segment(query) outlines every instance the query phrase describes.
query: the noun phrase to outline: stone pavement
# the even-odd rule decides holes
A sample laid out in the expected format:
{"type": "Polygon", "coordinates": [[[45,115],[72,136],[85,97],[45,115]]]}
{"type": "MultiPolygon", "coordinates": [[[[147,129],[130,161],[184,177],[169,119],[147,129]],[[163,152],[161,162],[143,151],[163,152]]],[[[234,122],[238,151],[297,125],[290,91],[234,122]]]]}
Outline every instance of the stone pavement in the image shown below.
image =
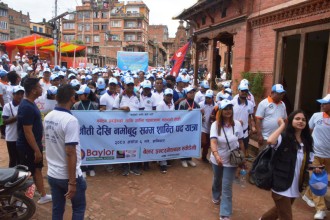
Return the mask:
{"type": "MultiPolygon", "coordinates": [[[[174,220],[214,220],[219,219],[219,206],[212,203],[211,198],[212,170],[210,164],[206,164],[196,159],[194,159],[197,164],[195,168],[190,167],[186,168],[181,167],[180,161],[174,161],[173,165],[169,168],[167,174],[161,174],[156,163],[151,163],[151,170],[145,172],[140,176],[135,176],[131,174],[127,177],[121,176],[119,166],[116,166],[116,171],[112,173],[108,173],[103,166],[96,166],[96,177],[87,177],[87,206],[85,219],[106,220],[104,219],[123,220],[137,220],[141,219],[174,220]]],[[[245,189],[234,183],[233,190],[233,220],[257,220],[263,213],[273,206],[273,202],[269,191],[264,191],[248,183],[245,189]]],[[[313,208],[308,207],[301,199],[297,199],[293,207],[294,219],[305,220],[313,219],[314,212],[313,208]]],[[[51,203],[37,206],[37,210],[33,219],[40,220],[44,220],[51,219],[51,203]]],[[[0,140],[0,167],[7,167],[8,163],[7,152],[6,146],[4,140],[0,140]]],[[[71,209],[70,202],[67,202],[66,208],[65,219],[70,219],[70,215],[71,209]]],[[[45,182],[47,192],[50,192],[46,177],[45,182]]],[[[46,173],[46,167],[43,172],[46,173]]]]}

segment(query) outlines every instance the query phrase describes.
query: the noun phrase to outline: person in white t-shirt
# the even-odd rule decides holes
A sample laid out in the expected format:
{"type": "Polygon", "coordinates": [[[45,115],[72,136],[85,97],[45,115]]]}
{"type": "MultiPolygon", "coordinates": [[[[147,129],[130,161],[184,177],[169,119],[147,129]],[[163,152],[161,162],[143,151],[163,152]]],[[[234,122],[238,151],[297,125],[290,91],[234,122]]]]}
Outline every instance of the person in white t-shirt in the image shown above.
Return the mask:
{"type": "Polygon", "coordinates": [[[158,102],[157,104],[163,100],[164,92],[164,86],[162,78],[156,78],[155,83],[155,90],[151,93],[153,93],[153,95],[158,102]]]}
{"type": "MultiPolygon", "coordinates": [[[[328,94],[322,99],[317,100],[321,105],[322,112],[318,112],[313,114],[313,115],[309,121],[309,126],[312,131],[312,135],[314,143],[313,151],[314,149],[314,155],[313,166],[319,166],[324,165],[328,173],[330,170],[330,94],[328,94]]],[[[315,207],[317,213],[314,215],[314,219],[325,219],[327,207],[325,202],[325,198],[321,196],[317,196],[312,193],[309,187],[303,197],[303,201],[304,199],[310,207],[315,207]]]]}
{"type": "Polygon", "coordinates": [[[143,89],[141,93],[140,98],[141,101],[143,106],[144,106],[144,110],[147,111],[156,110],[157,103],[159,103],[159,100],[156,100],[156,99],[152,92],[151,93],[152,86],[151,82],[148,80],[143,80],[145,81],[141,84],[143,89]]]}
{"type": "Polygon", "coordinates": [[[209,89],[205,93],[205,100],[199,103],[202,114],[202,132],[201,136],[202,156],[202,161],[208,163],[209,163],[208,159],[207,158],[208,150],[210,146],[210,135],[211,120],[210,122],[211,115],[215,105],[214,99],[214,95],[213,91],[209,89]]]}
{"type": "MultiPolygon", "coordinates": [[[[158,104],[156,108],[157,111],[171,111],[175,110],[175,106],[173,102],[173,90],[169,88],[168,88],[164,90],[164,99],[160,102],[158,104]]],[[[167,172],[167,161],[165,160],[161,161],[159,161],[160,168],[160,172],[164,174],[168,173],[167,172]]]]}
{"type": "Polygon", "coordinates": [[[237,166],[230,164],[230,151],[239,148],[242,150],[244,149],[242,140],[243,136],[243,130],[240,122],[233,119],[233,106],[229,100],[223,100],[220,104],[217,116],[216,121],[212,123],[210,132],[211,146],[211,152],[210,160],[212,164],[213,172],[212,197],[213,204],[220,204],[220,219],[229,219],[232,214],[232,185],[234,179],[237,166]]]}
{"type": "Polygon", "coordinates": [[[205,81],[202,81],[200,85],[201,87],[199,91],[195,94],[194,101],[198,103],[204,102],[205,100],[205,95],[206,91],[210,88],[208,81],[204,80],[205,81]]]}
{"type": "Polygon", "coordinates": [[[72,219],[84,219],[84,215],[86,207],[86,197],[85,192],[87,187],[86,182],[82,175],[81,167],[81,154],[79,134],[80,132],[80,126],[77,118],[71,114],[70,110],[75,102],[75,91],[71,85],[65,85],[58,88],[57,96],[58,106],[44,118],[44,130],[46,150],[46,157],[48,165],[47,174],[53,200],[52,215],[52,219],[63,219],[66,201],[66,199],[70,199],[72,206],[72,219]]]}
{"type": "Polygon", "coordinates": [[[255,116],[256,120],[256,126],[259,148],[259,152],[267,146],[267,142],[266,141],[271,133],[275,131],[278,127],[277,122],[278,118],[283,118],[285,121],[287,118],[286,106],[282,100],[286,92],[281,84],[276,84],[272,86],[271,95],[266,98],[259,103],[255,116]]]}
{"type": "MultiPolygon", "coordinates": [[[[301,196],[301,192],[304,190],[304,186],[308,184],[308,177],[305,173],[313,159],[313,140],[310,134],[309,127],[307,123],[307,117],[305,113],[299,109],[289,114],[287,126],[282,118],[278,118],[278,128],[270,134],[267,140],[267,144],[276,149],[273,162],[272,187],[272,195],[275,205],[261,216],[260,220],[278,219],[289,220],[294,219],[292,213],[292,206],[294,201],[301,196]]],[[[322,218],[314,218],[317,219],[324,219],[322,218]]]]}
{"type": "Polygon", "coordinates": [[[100,110],[104,111],[105,110],[112,110],[113,108],[114,103],[115,99],[118,95],[117,91],[116,90],[118,83],[117,79],[113,77],[112,76],[109,80],[108,87],[109,88],[106,92],[106,93],[101,96],[100,101],[100,110]]]}
{"type": "Polygon", "coordinates": [[[7,145],[8,152],[9,156],[9,167],[14,167],[19,164],[20,164],[19,159],[18,152],[16,148],[16,143],[18,135],[17,134],[17,115],[18,107],[24,95],[24,88],[21,86],[17,86],[13,87],[13,100],[10,102],[5,104],[3,110],[2,116],[3,122],[6,127],[5,138],[7,145]]]}

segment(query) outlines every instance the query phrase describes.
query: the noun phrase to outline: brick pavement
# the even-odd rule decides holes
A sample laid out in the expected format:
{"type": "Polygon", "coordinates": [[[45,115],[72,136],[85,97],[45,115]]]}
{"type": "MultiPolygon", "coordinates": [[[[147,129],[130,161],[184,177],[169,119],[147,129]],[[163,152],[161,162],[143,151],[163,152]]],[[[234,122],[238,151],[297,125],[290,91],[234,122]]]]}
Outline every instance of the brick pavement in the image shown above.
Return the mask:
{"type": "MultiPolygon", "coordinates": [[[[121,176],[119,169],[112,173],[108,173],[103,166],[96,166],[96,177],[87,177],[88,188],[87,191],[87,202],[86,219],[104,220],[108,219],[123,220],[155,219],[160,220],[167,219],[174,220],[178,219],[183,220],[213,220],[218,219],[219,206],[212,203],[211,198],[212,170],[210,165],[196,160],[197,168],[182,168],[179,161],[175,161],[172,167],[169,168],[167,174],[161,174],[156,163],[151,163],[151,170],[143,173],[140,177],[131,175],[127,177],[121,176]]],[[[247,188],[242,188],[238,185],[234,183],[233,194],[233,220],[257,220],[263,212],[267,211],[273,204],[273,202],[270,196],[270,192],[258,189],[254,186],[247,184],[247,188]]],[[[294,215],[294,219],[305,220],[313,219],[314,210],[310,208],[299,198],[293,206],[294,215]]],[[[44,220],[51,219],[51,204],[37,205],[37,211],[33,219],[40,220],[44,220]]],[[[0,140],[0,167],[7,167],[7,152],[4,140],[0,140]]],[[[71,206],[68,201],[66,208],[65,219],[70,219],[71,206]]],[[[46,189],[49,193],[49,187],[45,178],[46,189]]]]}

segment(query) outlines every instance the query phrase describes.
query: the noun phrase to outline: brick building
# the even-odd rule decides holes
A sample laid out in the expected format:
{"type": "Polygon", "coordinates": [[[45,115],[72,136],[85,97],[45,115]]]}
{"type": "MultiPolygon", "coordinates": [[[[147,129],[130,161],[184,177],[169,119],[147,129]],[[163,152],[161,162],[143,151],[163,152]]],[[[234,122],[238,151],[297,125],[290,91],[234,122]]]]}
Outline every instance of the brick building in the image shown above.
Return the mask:
{"type": "Polygon", "coordinates": [[[285,0],[263,1],[255,0],[251,1],[245,0],[239,1],[217,0],[210,1],[206,0],[200,0],[195,4],[187,9],[175,18],[188,21],[191,27],[191,31],[194,35],[194,46],[195,54],[193,58],[196,70],[198,67],[199,45],[204,44],[207,48],[207,66],[212,74],[213,84],[216,72],[220,66],[220,60],[225,59],[218,54],[216,45],[218,41],[227,46],[223,49],[227,52],[226,69],[231,74],[234,86],[241,77],[241,72],[261,72],[264,76],[265,97],[270,93],[271,85],[275,83],[282,83],[287,91],[285,102],[290,113],[293,109],[302,108],[309,114],[320,110],[315,100],[330,92],[330,46],[329,42],[330,34],[330,0],[297,0],[291,1],[285,0]]]}
{"type": "Polygon", "coordinates": [[[168,52],[164,45],[164,42],[167,42],[169,38],[168,28],[167,25],[149,25],[148,33],[149,39],[154,45],[155,51],[153,54],[153,65],[151,66],[164,66],[168,64],[167,61],[169,60],[168,53],[168,52]]]}
{"type": "Polygon", "coordinates": [[[8,9],[8,5],[3,3],[4,2],[0,2],[0,42],[9,40],[9,24],[8,9]]]}
{"type": "Polygon", "coordinates": [[[62,19],[62,40],[68,42],[75,40],[81,42],[87,46],[87,54],[88,62],[97,64],[101,66],[106,65],[116,65],[117,59],[117,51],[127,51],[144,52],[148,51],[148,37],[149,11],[148,7],[141,1],[130,1],[126,2],[118,1],[82,0],[83,6],[76,6],[76,14],[71,14],[62,19]]]}
{"type": "Polygon", "coordinates": [[[44,18],[42,22],[30,22],[30,29],[31,33],[33,33],[48,37],[52,38],[53,36],[53,29],[52,25],[45,21],[47,20],[45,19],[44,18]]]}
{"type": "Polygon", "coordinates": [[[9,37],[11,41],[12,40],[30,35],[30,19],[29,14],[25,15],[21,12],[23,11],[17,11],[13,9],[9,8],[8,9],[9,27],[10,33],[9,37]]]}

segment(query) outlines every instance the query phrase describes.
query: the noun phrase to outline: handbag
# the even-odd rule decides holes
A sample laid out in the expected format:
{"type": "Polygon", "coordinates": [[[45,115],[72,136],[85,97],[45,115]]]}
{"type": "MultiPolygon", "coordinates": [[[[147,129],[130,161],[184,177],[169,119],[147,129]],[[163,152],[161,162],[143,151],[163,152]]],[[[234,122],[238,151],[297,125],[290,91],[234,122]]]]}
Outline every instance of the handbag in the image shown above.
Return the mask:
{"type": "MultiPolygon", "coordinates": [[[[240,150],[239,148],[233,149],[233,151],[230,147],[228,139],[224,130],[223,128],[223,132],[225,136],[228,148],[229,148],[230,154],[230,164],[234,166],[239,166],[244,162],[244,158],[243,154],[244,155],[240,150]]],[[[234,126],[233,128],[233,135],[234,133],[234,126]]]]}

